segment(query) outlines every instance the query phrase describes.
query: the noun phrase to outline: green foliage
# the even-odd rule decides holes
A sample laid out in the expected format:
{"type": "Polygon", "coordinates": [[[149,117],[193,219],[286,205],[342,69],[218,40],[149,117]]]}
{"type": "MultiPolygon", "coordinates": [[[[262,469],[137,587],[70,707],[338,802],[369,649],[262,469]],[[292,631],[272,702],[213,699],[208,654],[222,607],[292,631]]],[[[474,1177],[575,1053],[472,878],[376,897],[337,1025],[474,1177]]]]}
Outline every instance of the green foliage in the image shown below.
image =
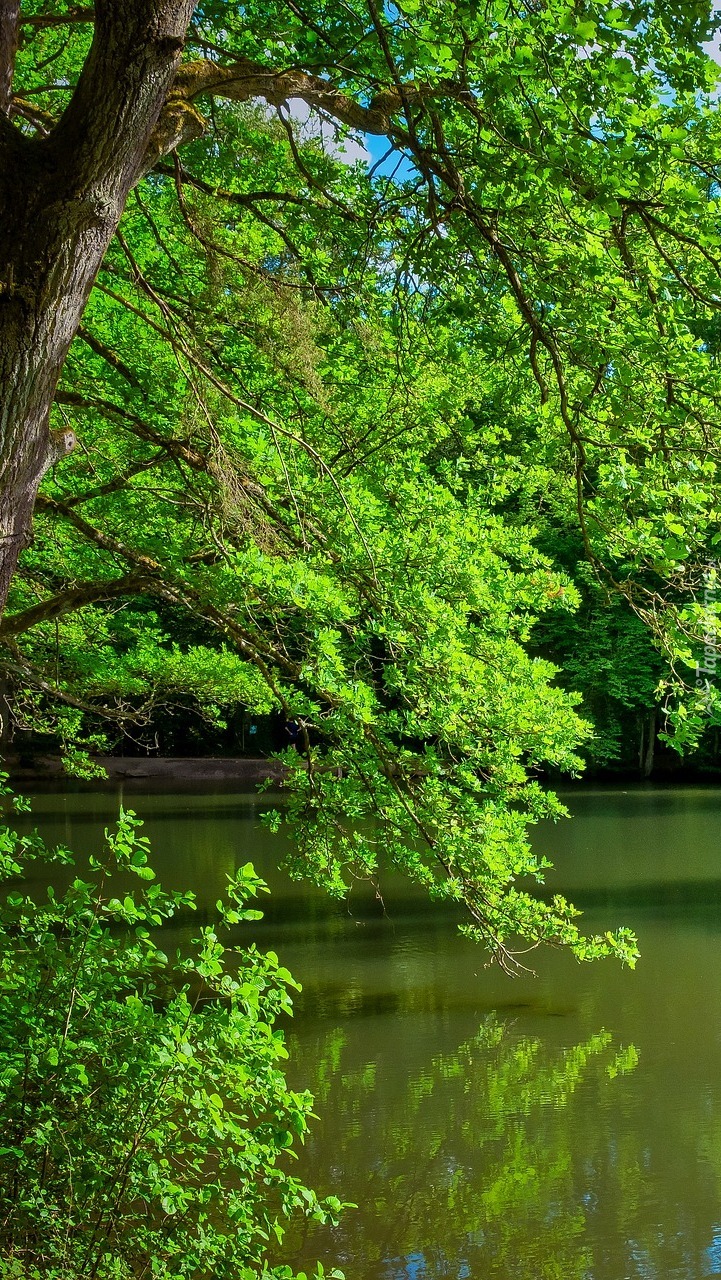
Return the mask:
{"type": "MultiPolygon", "coordinates": [[[[320,1221],[334,1220],[342,1206],[335,1197],[322,1201],[286,1169],[294,1144],[304,1139],[313,1099],[288,1087],[281,1066],[287,1054],[276,1019],[291,1012],[290,991],[298,986],[272,952],[263,955],[253,946],[224,946],[212,925],[201,928],[192,952],[169,960],[160,947],[157,929],[179,911],[193,910],[193,894],[165,892],[154,880],[147,842],[133,813],[121,811],[117,830],[106,832],[106,847],[83,868],[75,867],[70,852],[47,849],[37,835],[19,837],[9,824],[0,828],[0,868],[5,885],[0,913],[0,1114],[3,1118],[0,1151],[0,1273],[9,1280],[152,1277],[161,1280],[289,1278],[290,1272],[267,1261],[293,1215],[320,1221]],[[38,863],[51,864],[55,879],[66,878],[66,891],[48,889],[47,902],[34,901],[16,882],[38,863]]],[[[217,903],[219,925],[235,927],[262,914],[246,904],[266,888],[247,863],[229,883],[225,899],[217,903]]]]}
{"type": "MultiPolygon", "coordinates": [[[[509,12],[507,6],[436,2],[381,8],[328,1],[315,16],[266,0],[235,8],[220,0],[202,7],[189,33],[186,59],[257,60],[271,72],[293,66],[321,79],[306,102],[313,119],[325,84],[383,123],[385,162],[348,164],[348,121],[331,137],[301,126],[270,91],[268,103],[198,99],[206,132],[149,173],[131,196],[67,360],[54,411],[56,427],[72,426],[83,447],[47,477],[13,597],[3,662],[18,722],[52,733],[75,751],[139,731],[152,741],[153,716],[193,705],[214,725],[241,706],[298,721],[303,755],[286,759],[303,869],[339,891],[354,875],[374,873],[381,853],[432,890],[464,901],[472,930],[508,968],[518,943],[559,942],[583,956],[635,954],[627,935],[582,942],[568,904],[531,897],[546,865],[529,853],[527,825],[561,809],[538,782],[543,772],[578,772],[584,751],[613,760],[624,714],[643,711],[661,687],[678,748],[694,743],[718,701],[693,681],[707,619],[700,578],[721,537],[718,497],[718,115],[715,66],[702,50],[712,24],[706,8],[655,3],[579,6],[558,0],[509,12]]],[[[61,109],[87,50],[87,26],[29,24],[19,56],[18,87],[49,117],[61,109]]]]}
{"type": "MultiPolygon", "coordinates": [[[[583,941],[568,903],[536,901],[528,891],[548,863],[531,854],[527,824],[564,811],[535,779],[544,765],[577,772],[587,728],[555,681],[556,668],[524,651],[536,617],[577,603],[573,585],[534,544],[532,531],[495,513],[486,474],[473,475],[459,454],[457,432],[466,430],[469,388],[485,388],[487,370],[473,371],[470,351],[449,362],[450,326],[430,334],[410,307],[403,346],[402,397],[398,379],[399,337],[376,271],[370,272],[361,303],[326,307],[278,294],[271,280],[248,284],[247,260],[261,268],[272,241],[264,227],[233,226],[233,251],[243,262],[202,253],[176,207],[172,184],[161,176],[125,216],[123,249],[112,250],[87,315],[95,334],[140,381],[137,389],[84,341],[71,350],[65,385],[87,390],[59,395],[63,412],[94,446],[49,481],[36,526],[54,530],[27,554],[33,573],[15,588],[19,605],[37,599],[37,582],[76,577],[102,582],[109,572],[109,540],[123,558],[154,565],[139,607],[116,609],[94,604],[36,624],[22,650],[37,668],[54,662],[60,693],[90,709],[118,705],[129,719],[192,693],[212,716],[242,703],[256,713],[274,708],[301,724],[304,755],[286,755],[291,796],[286,812],[296,830],[294,868],[340,893],[354,875],[376,873],[381,854],[435,893],[464,901],[473,933],[510,969],[517,940],[562,942],[581,958],[613,953],[632,962],[635,944],[626,934],[583,941]],[[210,385],[195,397],[178,373],[177,348],[145,326],[139,345],[137,312],[117,300],[127,288],[144,307],[148,296],[128,276],[128,252],[153,293],[190,290],[180,320],[188,364],[200,359],[198,341],[211,344],[226,398],[210,385]],[[149,419],[164,448],[137,449],[149,419]],[[150,212],[167,251],[147,232],[150,212]],[[184,263],[185,281],[171,264],[184,263]]],[[[259,163],[285,164],[277,132],[253,113],[227,109],[222,119],[233,139],[244,129],[259,163]]],[[[474,428],[476,470],[498,449],[498,427],[474,428]]],[[[44,689],[25,702],[35,721],[50,705],[44,689]]],[[[357,200],[356,177],[345,173],[337,177],[357,200]]],[[[78,711],[63,712],[63,723],[77,733],[78,711]]],[[[204,197],[192,216],[211,216],[204,197]]],[[[307,237],[312,229],[301,221],[293,235],[307,237]]],[[[208,154],[195,158],[207,176],[208,154]]],[[[317,233],[309,255],[323,248],[317,233]]]]}

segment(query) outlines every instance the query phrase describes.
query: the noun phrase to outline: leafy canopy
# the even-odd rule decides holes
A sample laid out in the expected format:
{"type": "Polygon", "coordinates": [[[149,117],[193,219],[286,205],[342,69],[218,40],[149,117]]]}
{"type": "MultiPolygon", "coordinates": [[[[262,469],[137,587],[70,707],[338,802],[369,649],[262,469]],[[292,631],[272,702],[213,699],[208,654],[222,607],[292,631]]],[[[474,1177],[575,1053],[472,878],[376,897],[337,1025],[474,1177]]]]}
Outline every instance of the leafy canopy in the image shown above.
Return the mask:
{"type": "MultiPolygon", "coordinates": [[[[303,756],[287,755],[299,868],[334,889],[389,860],[437,894],[465,903],[470,929],[509,970],[519,941],[564,943],[581,959],[612,952],[632,963],[635,943],[625,931],[584,941],[568,903],[531,894],[548,864],[529,849],[527,825],[563,809],[538,779],[545,769],[576,771],[590,731],[551,664],[528,647],[539,620],[563,616],[589,598],[617,598],[651,628],[669,698],[681,699],[679,742],[696,735],[715,696],[694,691],[692,673],[705,620],[700,572],[719,540],[716,421],[721,390],[715,333],[719,266],[716,70],[701,48],[711,29],[704,6],[634,5],[407,3],[388,9],[329,1],[308,13],[298,4],[206,4],[197,9],[172,98],[179,150],[167,149],[131,196],[67,362],[54,413],[82,442],[76,454],[47,478],[1,637],[18,716],[90,747],[190,696],[216,721],[239,703],[259,714],[274,709],[300,725],[303,756]],[[587,569],[562,553],[557,534],[575,528],[587,569]],[[376,163],[352,162],[352,148],[369,145],[376,163]]],[[[93,29],[59,3],[25,5],[15,117],[30,134],[51,126],[75,84],[93,29]]]]}

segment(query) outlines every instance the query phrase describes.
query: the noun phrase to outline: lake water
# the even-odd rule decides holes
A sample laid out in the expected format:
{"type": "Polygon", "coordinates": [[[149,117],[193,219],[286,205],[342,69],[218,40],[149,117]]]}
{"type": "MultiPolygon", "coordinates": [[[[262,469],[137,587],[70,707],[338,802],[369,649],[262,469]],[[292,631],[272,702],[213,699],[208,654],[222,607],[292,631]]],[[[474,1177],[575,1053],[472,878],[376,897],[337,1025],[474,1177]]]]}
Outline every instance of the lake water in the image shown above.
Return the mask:
{"type": "MultiPolygon", "coordinates": [[[[534,953],[537,976],[510,980],[485,967],[482,953],[458,936],[453,918],[391,878],[384,887],[385,912],[371,891],[335,905],[308,887],[291,883],[275,868],[283,843],[257,824],[262,805],[255,797],[227,794],[127,794],[124,801],[145,819],[160,877],[169,886],[195,889],[202,921],[223,889],[226,874],[249,858],[274,887],[266,917],[253,936],[276,951],[304,986],[289,1030],[292,1084],[313,1090],[319,1117],[299,1162],[299,1173],[318,1189],[358,1203],[336,1230],[322,1229],[288,1243],[283,1259],[311,1268],[316,1257],[360,1280],[689,1280],[721,1274],[721,790],[655,788],[631,790],[575,790],[564,796],[574,820],[539,833],[539,842],[557,864],[548,885],[583,906],[588,931],[627,923],[638,932],[642,958],[634,974],[609,961],[585,967],[554,951],[534,953]]],[[[117,810],[117,792],[37,795],[33,813],[45,836],[90,851],[117,810]]]]}

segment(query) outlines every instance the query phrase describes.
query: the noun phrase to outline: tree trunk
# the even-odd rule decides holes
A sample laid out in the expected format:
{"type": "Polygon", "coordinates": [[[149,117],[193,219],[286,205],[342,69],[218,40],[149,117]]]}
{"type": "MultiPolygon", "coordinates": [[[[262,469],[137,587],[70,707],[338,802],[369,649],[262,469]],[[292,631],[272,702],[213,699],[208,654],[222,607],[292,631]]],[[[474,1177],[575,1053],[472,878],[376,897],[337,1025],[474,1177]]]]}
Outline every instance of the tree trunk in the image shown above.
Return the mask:
{"type": "MultiPolygon", "coordinates": [[[[50,432],[50,408],[69,345],[77,332],[91,287],[122,214],[128,193],[143,171],[146,151],[180,58],[185,33],[194,7],[192,0],[98,0],[93,42],[74,94],[58,125],[47,138],[28,139],[0,112],[0,464],[0,615],[23,546],[29,541],[33,509],[40,481],[50,465],[74,446],[72,432],[50,432]]],[[[0,58],[14,43],[6,31],[0,42],[0,58]]],[[[0,66],[0,90],[9,71],[0,66]]]]}
{"type": "Polygon", "coordinates": [[[643,751],[641,772],[644,779],[650,778],[653,770],[656,735],[656,712],[655,708],[649,714],[648,719],[646,748],[644,753],[643,751]]]}

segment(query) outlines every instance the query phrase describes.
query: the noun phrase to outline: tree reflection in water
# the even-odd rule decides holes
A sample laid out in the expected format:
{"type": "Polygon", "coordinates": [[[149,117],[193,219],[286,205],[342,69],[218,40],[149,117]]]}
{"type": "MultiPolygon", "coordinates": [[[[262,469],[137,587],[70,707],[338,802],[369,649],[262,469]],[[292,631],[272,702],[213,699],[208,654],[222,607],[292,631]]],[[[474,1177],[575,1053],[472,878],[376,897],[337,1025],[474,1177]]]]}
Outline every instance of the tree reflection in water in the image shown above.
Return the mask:
{"type": "MultiPolygon", "coordinates": [[[[373,1059],[350,1067],[358,1046],[349,1046],[349,1032],[339,1027],[312,1044],[293,1045],[292,1057],[315,1096],[321,1118],[309,1145],[307,1160],[321,1188],[324,1181],[358,1204],[335,1231],[314,1230],[294,1245],[293,1264],[310,1266],[317,1257],[345,1268],[347,1276],[391,1280],[440,1280],[445,1277],[514,1280],[582,1280],[593,1273],[593,1258],[585,1237],[588,1219],[597,1211],[597,1172],[609,1159],[607,1135],[596,1133],[596,1144],[578,1149],[578,1113],[592,1094],[597,1115],[601,1092],[613,1089],[616,1078],[634,1069],[638,1057],[634,1046],[616,1046],[604,1030],[571,1048],[551,1050],[539,1039],[518,1034],[493,1014],[453,1054],[441,1053],[402,1082],[392,1063],[379,1066],[373,1059]]],[[[619,1183],[634,1174],[615,1153],[619,1183]]]]}

